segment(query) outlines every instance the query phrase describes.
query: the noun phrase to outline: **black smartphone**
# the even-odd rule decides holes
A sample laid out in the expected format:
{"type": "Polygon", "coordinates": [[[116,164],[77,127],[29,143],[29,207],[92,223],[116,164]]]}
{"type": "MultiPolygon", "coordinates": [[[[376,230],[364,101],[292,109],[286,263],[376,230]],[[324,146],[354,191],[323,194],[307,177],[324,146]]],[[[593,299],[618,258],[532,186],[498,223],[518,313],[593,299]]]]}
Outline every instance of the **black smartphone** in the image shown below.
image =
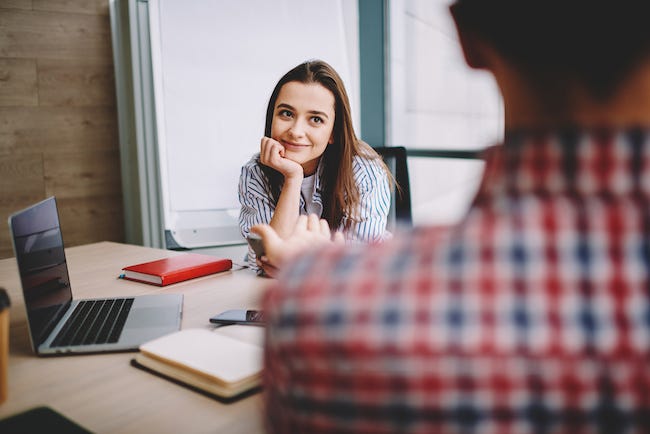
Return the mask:
{"type": "Polygon", "coordinates": [[[263,244],[262,239],[259,235],[254,233],[250,233],[247,237],[247,241],[255,253],[258,258],[259,258],[265,255],[265,252],[263,244]]]}
{"type": "Polygon", "coordinates": [[[258,310],[234,309],[222,312],[210,318],[210,323],[221,324],[234,324],[255,325],[264,326],[264,318],[263,311],[258,310]]]}

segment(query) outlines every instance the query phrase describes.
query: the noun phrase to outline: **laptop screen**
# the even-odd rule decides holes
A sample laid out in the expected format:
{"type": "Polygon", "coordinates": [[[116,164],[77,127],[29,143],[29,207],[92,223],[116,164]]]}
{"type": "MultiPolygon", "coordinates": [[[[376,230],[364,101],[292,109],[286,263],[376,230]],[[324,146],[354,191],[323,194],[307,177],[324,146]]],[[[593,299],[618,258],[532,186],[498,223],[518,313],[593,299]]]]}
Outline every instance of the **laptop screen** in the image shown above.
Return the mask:
{"type": "Polygon", "coordinates": [[[72,300],[72,296],[55,198],[51,197],[35,205],[11,216],[9,223],[11,228],[17,262],[23,290],[32,341],[36,348],[44,341],[72,300]]]}

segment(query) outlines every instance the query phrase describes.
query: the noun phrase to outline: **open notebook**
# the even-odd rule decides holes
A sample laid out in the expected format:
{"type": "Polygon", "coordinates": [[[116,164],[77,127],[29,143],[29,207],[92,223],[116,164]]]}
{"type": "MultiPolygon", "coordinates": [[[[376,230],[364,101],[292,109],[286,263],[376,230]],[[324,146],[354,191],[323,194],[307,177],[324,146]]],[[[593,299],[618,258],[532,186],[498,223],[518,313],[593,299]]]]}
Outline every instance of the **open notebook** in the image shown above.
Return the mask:
{"type": "Polygon", "coordinates": [[[258,327],[232,325],[215,329],[186,329],[155,339],[140,346],[140,352],[135,356],[134,366],[141,367],[175,381],[223,399],[234,399],[247,392],[256,390],[261,383],[262,361],[262,344],[263,329],[258,327]],[[245,337],[241,335],[249,331],[245,337]]]}

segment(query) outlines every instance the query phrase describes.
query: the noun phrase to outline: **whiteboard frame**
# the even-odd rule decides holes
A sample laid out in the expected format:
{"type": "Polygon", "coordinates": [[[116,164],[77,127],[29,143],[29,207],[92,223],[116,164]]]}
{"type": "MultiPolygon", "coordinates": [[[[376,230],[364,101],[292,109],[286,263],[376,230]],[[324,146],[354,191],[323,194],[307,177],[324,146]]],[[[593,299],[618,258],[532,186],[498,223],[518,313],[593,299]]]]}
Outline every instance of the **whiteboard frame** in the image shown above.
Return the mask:
{"type": "MultiPolygon", "coordinates": [[[[160,2],[167,0],[149,0],[149,30],[151,49],[151,65],[155,98],[155,111],[158,167],[160,179],[161,192],[160,196],[167,247],[196,248],[244,243],[239,230],[238,219],[239,207],[219,207],[208,209],[173,209],[172,205],[168,154],[170,149],[165,129],[166,117],[163,85],[165,78],[162,71],[162,50],[160,40],[160,2]]],[[[359,64],[358,47],[358,7],[356,2],[339,0],[330,2],[327,6],[338,8],[344,35],[338,35],[343,42],[345,50],[342,61],[345,67],[334,65],[343,78],[351,100],[354,122],[358,125],[359,92],[358,77],[359,64]]],[[[263,128],[264,120],[262,115],[256,128],[261,132],[263,128]]],[[[295,62],[284,67],[283,73],[300,62],[295,62]]],[[[285,4],[292,1],[303,4],[305,0],[284,0],[285,4]]],[[[280,76],[272,78],[274,84],[280,76]]],[[[236,189],[237,185],[225,187],[236,189]]],[[[273,86],[268,91],[269,96],[273,86]]]]}

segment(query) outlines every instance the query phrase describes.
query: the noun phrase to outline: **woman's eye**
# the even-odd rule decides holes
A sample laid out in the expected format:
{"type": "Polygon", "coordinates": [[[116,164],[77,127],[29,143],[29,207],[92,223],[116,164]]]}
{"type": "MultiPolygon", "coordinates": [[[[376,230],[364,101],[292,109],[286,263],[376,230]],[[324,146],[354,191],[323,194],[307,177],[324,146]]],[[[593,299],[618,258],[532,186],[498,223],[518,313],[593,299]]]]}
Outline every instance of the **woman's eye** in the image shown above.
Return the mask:
{"type": "Polygon", "coordinates": [[[321,117],[315,116],[311,118],[314,123],[323,123],[323,119],[321,117]]]}
{"type": "Polygon", "coordinates": [[[287,117],[292,117],[292,112],[288,110],[281,110],[279,113],[280,116],[287,117]]]}

